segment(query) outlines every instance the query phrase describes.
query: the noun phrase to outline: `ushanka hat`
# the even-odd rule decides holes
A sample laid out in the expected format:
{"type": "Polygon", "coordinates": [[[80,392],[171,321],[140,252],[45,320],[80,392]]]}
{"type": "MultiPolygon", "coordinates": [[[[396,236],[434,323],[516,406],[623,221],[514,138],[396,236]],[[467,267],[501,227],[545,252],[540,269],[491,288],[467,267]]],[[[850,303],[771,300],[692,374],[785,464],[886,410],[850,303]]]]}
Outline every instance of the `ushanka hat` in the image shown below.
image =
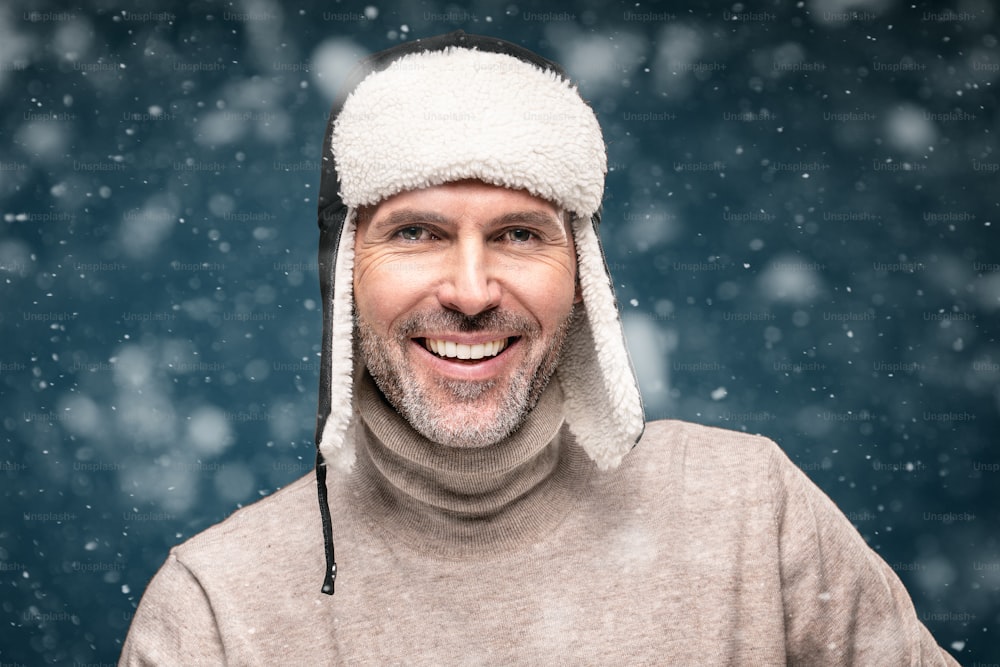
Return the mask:
{"type": "Polygon", "coordinates": [[[328,566],[323,591],[332,594],[336,575],[330,515],[326,493],[326,464],[349,468],[354,462],[354,431],[360,423],[354,386],[361,362],[354,358],[353,270],[356,217],[359,207],[376,204],[397,193],[467,179],[529,192],[571,213],[584,315],[577,318],[568,335],[555,377],[564,392],[566,423],[579,444],[600,469],[614,468],[640,437],[644,427],[643,407],[625,343],[613,288],[598,235],[606,170],[606,150],[595,114],[559,66],[511,42],[460,32],[409,42],[375,54],[360,63],[331,112],[324,143],[318,214],[320,233],[319,264],[323,305],[323,336],[317,430],[317,478],[328,566]]]}

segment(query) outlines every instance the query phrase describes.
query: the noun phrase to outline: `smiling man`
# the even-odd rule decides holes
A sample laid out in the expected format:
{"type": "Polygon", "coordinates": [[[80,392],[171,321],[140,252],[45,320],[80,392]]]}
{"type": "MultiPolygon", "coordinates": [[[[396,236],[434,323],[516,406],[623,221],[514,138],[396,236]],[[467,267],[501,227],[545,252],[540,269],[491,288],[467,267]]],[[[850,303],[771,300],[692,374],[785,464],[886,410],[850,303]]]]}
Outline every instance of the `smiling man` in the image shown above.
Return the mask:
{"type": "Polygon", "coordinates": [[[605,145],[595,115],[557,65],[506,41],[457,33],[397,46],[363,61],[334,108],[324,143],[319,207],[321,280],[324,326],[315,477],[305,477],[175,548],[144,594],[122,652],[121,664],[716,665],[956,665],[922,625],[901,582],[822,492],[770,440],[673,420],[646,424],[598,234],[606,168],[605,145]]]}
{"type": "Polygon", "coordinates": [[[389,402],[426,438],[449,447],[479,447],[497,443],[517,429],[547,384],[555,368],[574,313],[573,306],[581,300],[576,284],[576,264],[571,232],[559,207],[522,190],[512,190],[470,180],[401,193],[362,213],[355,246],[354,291],[356,295],[357,329],[364,364],[389,402]]]}

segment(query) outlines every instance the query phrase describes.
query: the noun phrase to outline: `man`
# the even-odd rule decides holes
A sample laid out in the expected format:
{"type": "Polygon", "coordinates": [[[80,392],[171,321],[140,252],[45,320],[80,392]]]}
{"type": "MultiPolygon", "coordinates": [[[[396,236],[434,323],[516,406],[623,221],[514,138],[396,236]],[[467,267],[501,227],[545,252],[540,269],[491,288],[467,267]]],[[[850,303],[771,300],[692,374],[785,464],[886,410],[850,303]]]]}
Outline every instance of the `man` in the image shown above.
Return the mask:
{"type": "Polygon", "coordinates": [[[828,499],[767,439],[675,421],[646,424],[597,233],[606,167],[604,141],[594,114],[557,66],[513,44],[459,32],[392,48],[364,62],[330,117],[319,208],[324,324],[316,479],[306,477],[175,548],[143,596],[123,651],[121,664],[811,664],[844,665],[956,664],[919,622],[901,582],[828,499]]]}

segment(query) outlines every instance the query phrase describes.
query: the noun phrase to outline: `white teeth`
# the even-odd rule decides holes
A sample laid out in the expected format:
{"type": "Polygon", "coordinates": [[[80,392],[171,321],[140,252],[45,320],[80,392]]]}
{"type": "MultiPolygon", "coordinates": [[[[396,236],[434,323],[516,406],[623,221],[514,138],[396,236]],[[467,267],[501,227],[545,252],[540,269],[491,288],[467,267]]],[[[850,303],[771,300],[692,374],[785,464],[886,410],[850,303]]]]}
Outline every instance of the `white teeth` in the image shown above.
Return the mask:
{"type": "Polygon", "coordinates": [[[428,349],[439,356],[447,358],[456,358],[466,360],[475,360],[495,356],[506,347],[507,339],[500,339],[489,342],[471,345],[436,339],[426,338],[425,345],[428,349]]]}

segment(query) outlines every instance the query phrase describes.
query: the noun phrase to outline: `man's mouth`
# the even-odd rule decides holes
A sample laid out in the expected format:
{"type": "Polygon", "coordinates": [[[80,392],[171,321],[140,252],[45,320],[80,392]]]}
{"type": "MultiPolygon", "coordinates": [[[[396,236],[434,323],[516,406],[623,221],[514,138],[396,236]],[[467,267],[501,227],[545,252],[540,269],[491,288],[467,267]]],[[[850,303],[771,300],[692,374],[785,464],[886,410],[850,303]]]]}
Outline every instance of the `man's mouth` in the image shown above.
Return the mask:
{"type": "Polygon", "coordinates": [[[474,344],[465,344],[441,339],[425,338],[417,339],[427,350],[441,358],[468,361],[477,361],[495,357],[505,350],[511,344],[519,337],[513,336],[474,344]]]}

